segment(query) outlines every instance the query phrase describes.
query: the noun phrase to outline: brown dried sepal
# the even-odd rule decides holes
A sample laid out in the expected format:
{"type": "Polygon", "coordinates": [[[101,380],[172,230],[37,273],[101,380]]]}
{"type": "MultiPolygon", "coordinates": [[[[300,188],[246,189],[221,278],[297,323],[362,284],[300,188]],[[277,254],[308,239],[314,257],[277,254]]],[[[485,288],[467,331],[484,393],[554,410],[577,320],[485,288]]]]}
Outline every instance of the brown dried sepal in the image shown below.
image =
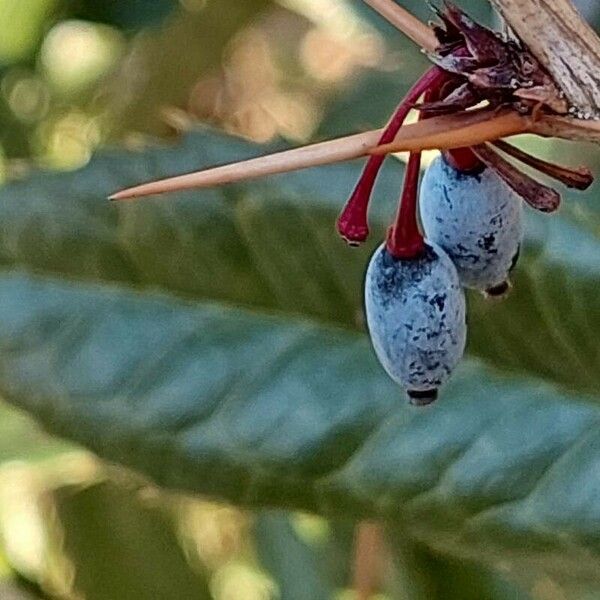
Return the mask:
{"type": "Polygon", "coordinates": [[[541,183],[519,170],[499,155],[487,144],[481,144],[472,148],[478,157],[487,167],[492,169],[528,204],[536,210],[546,213],[553,213],[559,208],[561,201],[561,195],[555,190],[541,183]]]}
{"type": "MultiPolygon", "coordinates": [[[[557,114],[567,114],[569,107],[564,95],[547,72],[520,40],[506,38],[475,22],[451,2],[445,1],[443,10],[436,11],[444,25],[433,27],[440,44],[435,52],[429,54],[433,62],[445,70],[463,79],[464,84],[458,96],[450,97],[447,103],[448,110],[467,109],[483,101],[489,102],[492,106],[511,105],[519,112],[529,114],[541,107],[557,114]]],[[[444,112],[444,102],[437,102],[430,109],[437,112],[444,112]]],[[[423,105],[424,110],[430,110],[429,106],[423,105]]]]}

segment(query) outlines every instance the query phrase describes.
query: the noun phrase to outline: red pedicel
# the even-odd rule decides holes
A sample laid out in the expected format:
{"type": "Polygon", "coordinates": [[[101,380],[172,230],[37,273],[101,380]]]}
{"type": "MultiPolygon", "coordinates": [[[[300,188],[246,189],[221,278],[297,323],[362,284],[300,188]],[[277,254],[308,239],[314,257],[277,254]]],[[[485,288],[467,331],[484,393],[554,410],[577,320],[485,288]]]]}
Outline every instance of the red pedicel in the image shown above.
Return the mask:
{"type": "Polygon", "coordinates": [[[473,151],[470,147],[466,147],[448,150],[443,152],[446,161],[455,169],[460,172],[467,173],[475,173],[484,169],[486,167],[473,151]]]}
{"type": "MultiPolygon", "coordinates": [[[[353,192],[337,222],[337,228],[341,236],[351,244],[357,244],[365,241],[369,233],[367,216],[369,203],[377,176],[385,159],[383,155],[370,157],[366,166],[353,192]]],[[[393,141],[413,106],[425,92],[440,88],[450,76],[438,67],[433,67],[413,86],[397,108],[378,143],[383,144],[393,141]]]]}
{"type": "Polygon", "coordinates": [[[424,240],[419,228],[417,217],[418,191],[421,160],[421,152],[411,153],[406,170],[404,184],[395,223],[389,230],[386,245],[387,250],[394,258],[403,259],[410,259],[415,258],[422,254],[425,247],[424,240]]]}

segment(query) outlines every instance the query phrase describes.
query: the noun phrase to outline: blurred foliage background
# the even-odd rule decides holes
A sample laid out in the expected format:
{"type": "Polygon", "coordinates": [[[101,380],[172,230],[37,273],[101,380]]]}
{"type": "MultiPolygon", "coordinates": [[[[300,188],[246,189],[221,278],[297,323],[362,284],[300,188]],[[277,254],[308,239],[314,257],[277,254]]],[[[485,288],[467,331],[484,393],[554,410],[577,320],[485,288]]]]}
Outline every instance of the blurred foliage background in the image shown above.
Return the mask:
{"type": "MultiPolygon", "coordinates": [[[[84,166],[98,147],[118,144],[136,148],[155,143],[157,137],[169,144],[195,123],[206,123],[262,143],[279,137],[297,143],[380,125],[427,61],[417,50],[355,0],[0,0],[0,180],[23,178],[32,167],[67,170],[84,166]]],[[[29,418],[6,406],[0,406],[0,530],[2,541],[0,599],[83,598],[98,600],[190,599],[241,600],[350,598],[353,523],[329,522],[313,516],[275,512],[251,512],[160,491],[132,474],[104,464],[89,453],[44,435],[29,418]]],[[[545,600],[566,598],[552,580],[533,581],[523,585],[464,563],[458,564],[412,545],[396,547],[386,565],[379,598],[537,598],[545,600]]],[[[485,1],[461,2],[476,17],[490,24],[494,19],[485,1]]],[[[592,23],[600,24],[600,6],[593,0],[578,3],[592,23]]],[[[424,1],[405,0],[401,3],[426,20],[429,15],[424,1]]],[[[529,141],[543,154],[552,154],[554,144],[529,141]]]]}

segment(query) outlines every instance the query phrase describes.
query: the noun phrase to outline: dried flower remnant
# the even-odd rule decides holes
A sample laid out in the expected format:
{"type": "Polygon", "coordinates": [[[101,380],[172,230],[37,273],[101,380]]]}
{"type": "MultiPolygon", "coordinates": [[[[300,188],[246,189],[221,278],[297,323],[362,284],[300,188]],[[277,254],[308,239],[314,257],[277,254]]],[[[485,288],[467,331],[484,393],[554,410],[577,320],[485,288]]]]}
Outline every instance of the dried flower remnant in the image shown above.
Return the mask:
{"type": "MultiPolygon", "coordinates": [[[[440,43],[435,52],[429,54],[433,61],[445,70],[467,79],[450,100],[464,108],[484,100],[493,105],[512,104],[516,110],[529,113],[540,104],[559,114],[567,114],[569,107],[563,94],[537,60],[520,41],[514,38],[503,38],[498,34],[474,22],[453,4],[446,2],[444,11],[436,11],[444,26],[433,27],[440,43]],[[466,57],[461,49],[466,48],[466,57]]],[[[441,101],[440,107],[449,102],[441,101]]]]}

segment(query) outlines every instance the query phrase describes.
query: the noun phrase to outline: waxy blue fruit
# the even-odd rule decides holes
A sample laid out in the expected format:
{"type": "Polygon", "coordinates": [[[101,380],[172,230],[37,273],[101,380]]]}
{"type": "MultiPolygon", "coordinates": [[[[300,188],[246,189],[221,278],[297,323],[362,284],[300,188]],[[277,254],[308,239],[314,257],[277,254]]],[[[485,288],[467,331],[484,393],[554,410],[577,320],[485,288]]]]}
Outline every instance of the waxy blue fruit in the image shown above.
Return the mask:
{"type": "Polygon", "coordinates": [[[427,237],[445,250],[456,266],[462,285],[496,295],[508,290],[509,273],[515,265],[523,235],[523,201],[493,170],[486,168],[476,173],[464,173],[456,170],[441,156],[434,160],[427,170],[422,183],[420,195],[420,211],[423,228],[427,237]]]}
{"type": "Polygon", "coordinates": [[[383,244],[374,254],[367,270],[365,286],[365,301],[367,322],[373,346],[382,365],[391,378],[406,389],[412,403],[420,405],[428,404],[436,399],[438,389],[449,377],[463,356],[466,339],[465,300],[456,269],[444,251],[426,240],[424,252],[420,256],[409,259],[394,259],[383,244]]]}

